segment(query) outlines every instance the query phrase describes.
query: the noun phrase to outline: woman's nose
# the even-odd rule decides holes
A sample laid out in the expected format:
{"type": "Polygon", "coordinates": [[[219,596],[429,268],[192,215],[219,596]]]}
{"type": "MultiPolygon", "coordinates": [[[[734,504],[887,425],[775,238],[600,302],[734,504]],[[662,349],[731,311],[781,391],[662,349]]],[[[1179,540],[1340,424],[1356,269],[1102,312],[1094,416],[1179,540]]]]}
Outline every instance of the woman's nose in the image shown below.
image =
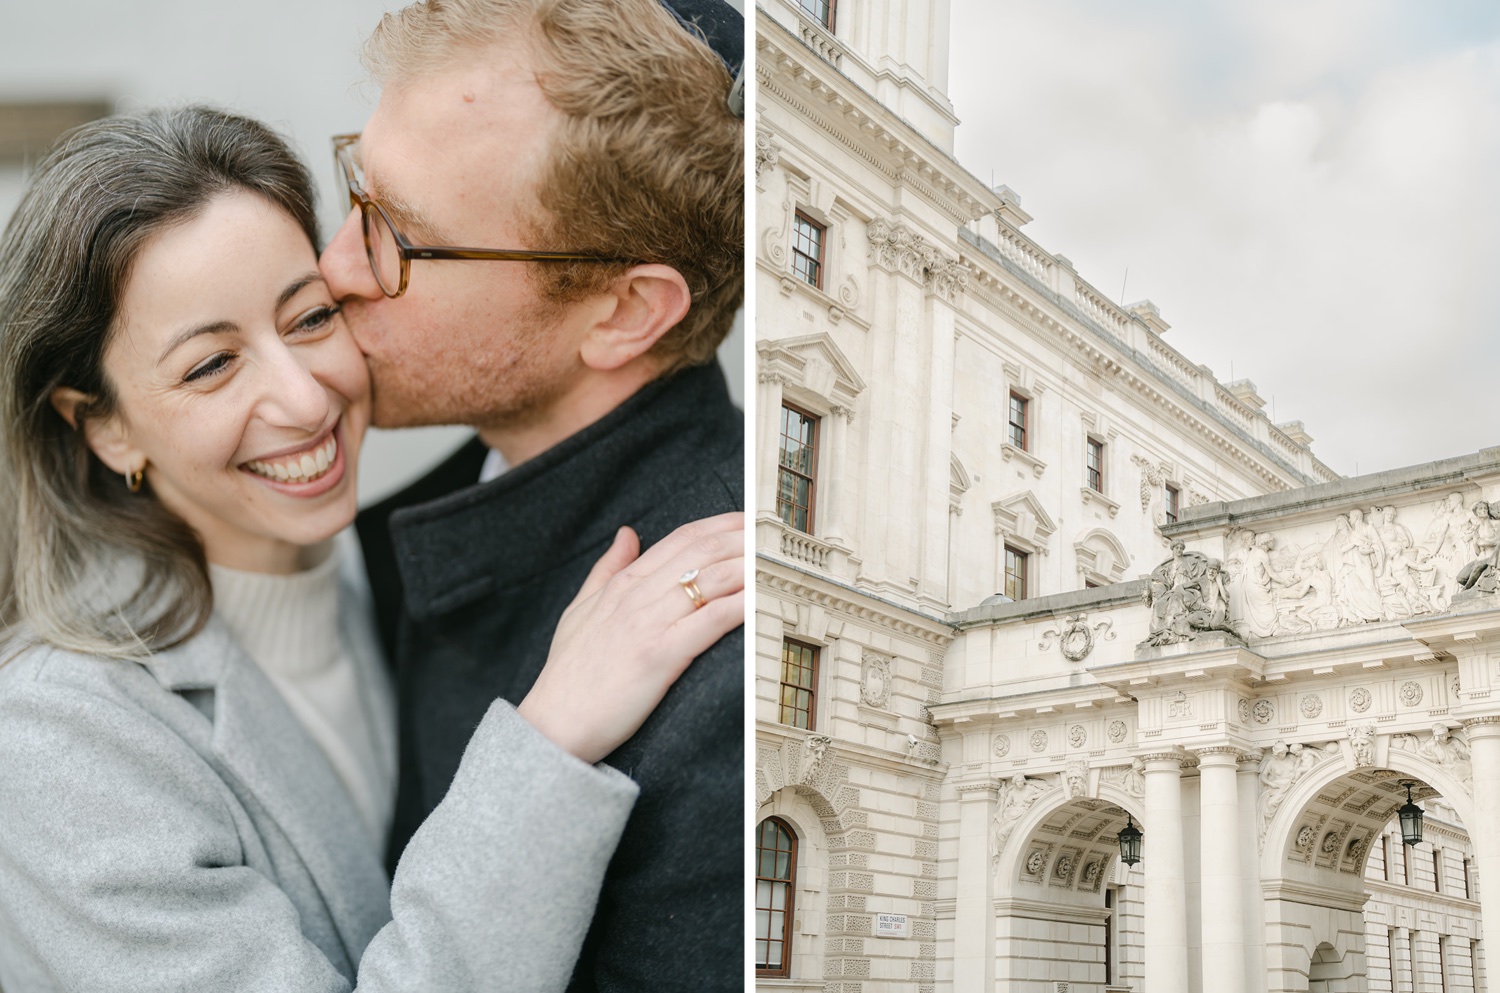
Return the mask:
{"type": "Polygon", "coordinates": [[[291,351],[283,346],[277,350],[278,359],[266,368],[265,380],[262,384],[261,417],[270,424],[307,431],[316,431],[326,425],[330,409],[328,392],[307,367],[298,361],[291,351]]]}

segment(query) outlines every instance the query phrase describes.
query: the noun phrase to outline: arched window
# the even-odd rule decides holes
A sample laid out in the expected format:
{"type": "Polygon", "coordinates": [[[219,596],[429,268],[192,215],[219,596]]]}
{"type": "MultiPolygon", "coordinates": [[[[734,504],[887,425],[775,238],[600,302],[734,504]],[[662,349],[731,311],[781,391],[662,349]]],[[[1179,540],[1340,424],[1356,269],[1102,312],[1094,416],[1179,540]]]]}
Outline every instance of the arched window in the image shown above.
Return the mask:
{"type": "Polygon", "coordinates": [[[771,817],[760,823],[757,834],[756,875],[756,952],[757,976],[785,977],[790,974],[792,921],[797,839],[791,828],[779,818],[771,817]]]}

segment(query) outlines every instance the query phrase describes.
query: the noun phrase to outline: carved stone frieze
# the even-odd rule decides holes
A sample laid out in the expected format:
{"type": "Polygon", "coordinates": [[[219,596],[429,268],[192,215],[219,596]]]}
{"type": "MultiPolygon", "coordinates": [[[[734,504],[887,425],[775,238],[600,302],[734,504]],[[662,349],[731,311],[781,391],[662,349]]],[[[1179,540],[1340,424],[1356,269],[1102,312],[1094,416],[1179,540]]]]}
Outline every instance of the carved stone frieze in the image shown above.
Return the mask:
{"type": "Polygon", "coordinates": [[[884,708],[889,702],[891,683],[891,657],[866,650],[863,655],[860,688],[862,702],[871,707],[884,708]]]}
{"type": "Polygon", "coordinates": [[[1371,723],[1361,725],[1351,725],[1348,729],[1348,738],[1356,767],[1372,766],[1375,761],[1375,727],[1371,723]]]}
{"type": "Polygon", "coordinates": [[[993,860],[997,860],[1004,850],[1016,825],[1038,798],[1048,791],[1043,781],[1028,778],[1024,774],[1018,773],[1001,785],[996,812],[992,821],[993,860]]]}
{"type": "Polygon", "coordinates": [[[1088,791],[1088,764],[1080,759],[1068,763],[1059,776],[1060,781],[1065,791],[1065,795],[1071,799],[1086,796],[1088,791]]]}
{"type": "Polygon", "coordinates": [[[1173,556],[1158,566],[1150,575],[1145,593],[1146,602],[1151,611],[1150,633],[1141,647],[1167,645],[1196,640],[1204,633],[1216,631],[1230,632],[1228,607],[1220,573],[1220,563],[1197,552],[1186,552],[1184,542],[1174,541],[1171,547],[1173,556]]]}
{"type": "Polygon", "coordinates": [[[1456,491],[1435,502],[1420,544],[1406,525],[1398,520],[1399,509],[1391,505],[1352,509],[1333,518],[1326,539],[1320,532],[1301,544],[1280,541],[1271,535],[1233,527],[1227,535],[1223,570],[1231,625],[1245,639],[1302,634],[1381,621],[1399,620],[1446,610],[1454,593],[1485,582],[1500,590],[1500,569],[1491,569],[1492,579],[1484,579],[1500,547],[1492,537],[1500,521],[1491,516],[1489,505],[1481,502],[1468,509],[1456,491]]]}
{"type": "Polygon", "coordinates": [[[756,179],[760,179],[763,169],[775,169],[779,161],[779,156],[782,146],[775,136],[765,129],[757,129],[756,136],[756,179]]]}
{"type": "Polygon", "coordinates": [[[1326,750],[1315,746],[1277,741],[1261,760],[1259,776],[1260,787],[1257,805],[1259,847],[1263,849],[1268,828],[1293,785],[1311,769],[1338,749],[1337,744],[1326,750]]]}
{"type": "Polygon", "coordinates": [[[877,218],[868,223],[869,263],[911,278],[944,299],[951,301],[967,287],[971,272],[967,265],[948,257],[905,223],[877,218]]]}
{"type": "Polygon", "coordinates": [[[1472,775],[1471,754],[1466,732],[1461,729],[1451,729],[1444,723],[1434,723],[1427,736],[1404,734],[1394,736],[1390,747],[1411,751],[1449,770],[1472,791],[1472,775]]]}
{"type": "Polygon", "coordinates": [[[1044,631],[1042,639],[1038,646],[1039,650],[1047,651],[1056,639],[1065,658],[1075,662],[1080,662],[1087,658],[1095,646],[1096,636],[1108,640],[1113,640],[1116,635],[1111,630],[1113,619],[1106,618],[1091,625],[1087,622],[1087,615],[1081,612],[1068,617],[1062,628],[1050,628],[1044,631]]]}
{"type": "Polygon", "coordinates": [[[1145,763],[1141,758],[1137,757],[1132,760],[1130,765],[1121,768],[1108,776],[1108,781],[1115,783],[1130,796],[1143,799],[1145,790],[1145,763]]]}

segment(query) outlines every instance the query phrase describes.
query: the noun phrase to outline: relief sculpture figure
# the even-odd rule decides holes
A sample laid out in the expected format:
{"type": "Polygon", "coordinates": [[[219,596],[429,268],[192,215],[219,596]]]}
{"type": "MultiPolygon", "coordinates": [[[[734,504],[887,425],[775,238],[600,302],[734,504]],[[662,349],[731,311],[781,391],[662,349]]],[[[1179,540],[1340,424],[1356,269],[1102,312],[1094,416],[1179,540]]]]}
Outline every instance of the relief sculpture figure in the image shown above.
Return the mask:
{"type": "Polygon", "coordinates": [[[1484,501],[1473,504],[1472,513],[1475,520],[1475,543],[1480,555],[1461,569],[1456,578],[1459,591],[1471,591],[1475,593],[1494,593],[1500,590],[1500,543],[1496,539],[1496,520],[1500,520],[1500,507],[1484,501]]]}
{"type": "Polygon", "coordinates": [[[1194,551],[1186,551],[1183,541],[1173,541],[1172,557],[1158,566],[1150,575],[1145,593],[1146,602],[1151,607],[1151,630],[1144,644],[1159,646],[1193,640],[1202,632],[1217,630],[1230,631],[1227,602],[1219,562],[1194,551]]]}
{"type": "Polygon", "coordinates": [[[1016,773],[1001,789],[997,811],[994,817],[992,830],[994,846],[993,857],[998,860],[1018,822],[1034,802],[1046,791],[1041,781],[1028,779],[1024,774],[1016,773]]]}

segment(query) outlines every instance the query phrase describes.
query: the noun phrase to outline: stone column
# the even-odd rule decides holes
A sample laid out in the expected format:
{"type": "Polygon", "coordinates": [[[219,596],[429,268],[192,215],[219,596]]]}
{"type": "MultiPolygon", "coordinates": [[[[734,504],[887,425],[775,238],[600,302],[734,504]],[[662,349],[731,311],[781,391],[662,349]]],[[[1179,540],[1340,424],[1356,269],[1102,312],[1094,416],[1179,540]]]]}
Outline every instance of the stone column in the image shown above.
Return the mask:
{"type": "Polygon", "coordinates": [[[1474,859],[1479,881],[1479,895],[1481,907],[1483,948],[1500,948],[1500,716],[1486,716],[1465,721],[1471,756],[1473,805],[1474,817],[1464,823],[1474,848],[1474,859]]]}
{"type": "Polygon", "coordinates": [[[1144,942],[1145,988],[1154,993],[1188,993],[1186,894],[1181,788],[1181,757],[1174,752],[1145,755],[1145,822],[1143,843],[1145,935],[1144,942]]]}
{"type": "Polygon", "coordinates": [[[824,432],[821,439],[823,450],[822,458],[824,469],[816,478],[819,491],[817,503],[817,531],[825,541],[837,544],[844,543],[846,529],[844,492],[848,483],[846,454],[848,442],[848,427],[854,416],[852,409],[835,405],[828,417],[823,419],[824,432]]]}
{"type": "Polygon", "coordinates": [[[1265,903],[1260,881],[1259,840],[1259,826],[1257,822],[1257,800],[1259,793],[1259,766],[1262,751],[1256,748],[1253,753],[1241,753],[1237,774],[1240,810],[1239,845],[1245,937],[1245,989],[1258,990],[1264,985],[1266,973],[1265,952],[1265,903]]]}
{"type": "Polygon", "coordinates": [[[954,975],[953,990],[957,993],[987,993],[995,988],[995,941],[994,876],[990,855],[991,824],[998,795],[998,785],[993,782],[958,785],[959,831],[954,920],[954,975]]]}
{"type": "Polygon", "coordinates": [[[1237,773],[1239,749],[1227,746],[1198,749],[1200,801],[1202,977],[1203,989],[1224,993],[1245,993],[1245,945],[1242,866],[1239,840],[1241,831],[1237,773]]]}

